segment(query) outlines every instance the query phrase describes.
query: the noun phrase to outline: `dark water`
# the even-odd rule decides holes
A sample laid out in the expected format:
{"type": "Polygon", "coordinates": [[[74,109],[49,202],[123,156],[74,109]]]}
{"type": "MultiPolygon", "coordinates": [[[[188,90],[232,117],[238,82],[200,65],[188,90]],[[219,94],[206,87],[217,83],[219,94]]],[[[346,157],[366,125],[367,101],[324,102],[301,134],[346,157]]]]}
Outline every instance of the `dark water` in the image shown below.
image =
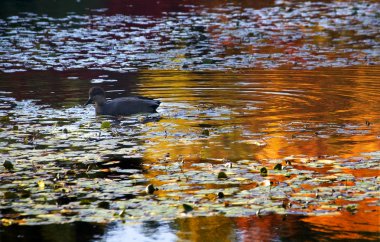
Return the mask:
{"type": "Polygon", "coordinates": [[[258,239],[275,241],[290,240],[288,239],[303,241],[310,239],[314,241],[328,239],[326,235],[313,232],[311,227],[306,223],[301,222],[298,216],[291,216],[287,217],[274,215],[263,218],[249,218],[244,221],[237,219],[221,217],[211,217],[178,219],[171,222],[160,222],[148,221],[139,225],[117,224],[109,224],[107,225],[83,223],[79,222],[71,224],[21,227],[11,227],[1,234],[4,241],[100,241],[206,241],[250,241],[258,239]],[[272,229],[266,230],[261,227],[265,224],[270,225],[272,229]]]}
{"type": "Polygon", "coordinates": [[[171,222],[164,222],[148,221],[138,225],[118,224],[93,224],[77,222],[72,224],[67,224],[55,225],[10,227],[6,230],[2,232],[2,241],[50,241],[54,242],[59,241],[168,241],[254,241],[256,240],[265,241],[335,241],[334,238],[340,233],[347,236],[355,236],[352,240],[357,241],[356,235],[363,240],[376,238],[377,233],[361,231],[354,234],[347,231],[342,231],[332,226],[331,228],[324,228],[322,233],[321,228],[302,221],[302,217],[296,216],[284,216],[274,215],[261,218],[253,217],[244,219],[240,219],[220,217],[210,217],[177,219],[171,222]]]}
{"type": "Polygon", "coordinates": [[[253,3],[249,1],[167,1],[163,2],[106,0],[92,1],[7,1],[0,2],[0,163],[11,162],[12,170],[5,164],[0,166],[0,241],[284,241],[377,240],[379,236],[380,91],[379,50],[378,39],[379,7],[377,2],[311,1],[253,3]],[[88,97],[88,89],[94,85],[104,87],[109,98],[133,95],[141,95],[161,100],[157,114],[126,117],[96,117],[92,106],[82,107],[88,97]],[[153,195],[146,194],[145,188],[149,183],[158,188],[153,195]],[[226,173],[228,179],[217,179],[221,171],[226,173]],[[261,172],[263,167],[268,168],[268,175],[261,172]]]}

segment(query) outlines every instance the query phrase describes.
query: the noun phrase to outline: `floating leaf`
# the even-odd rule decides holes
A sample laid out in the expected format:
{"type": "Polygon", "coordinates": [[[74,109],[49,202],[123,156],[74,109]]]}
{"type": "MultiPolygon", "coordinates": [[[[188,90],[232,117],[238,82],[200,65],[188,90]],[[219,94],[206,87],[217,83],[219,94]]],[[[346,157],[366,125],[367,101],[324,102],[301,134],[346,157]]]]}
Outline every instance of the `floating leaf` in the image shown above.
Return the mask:
{"type": "Polygon", "coordinates": [[[109,129],[111,127],[111,123],[108,121],[103,121],[101,125],[101,129],[109,129]]]}
{"type": "Polygon", "coordinates": [[[18,193],[8,191],[4,193],[4,198],[7,199],[16,199],[20,197],[16,194],[18,193]]]}
{"type": "Polygon", "coordinates": [[[209,130],[208,129],[204,129],[202,132],[202,135],[205,136],[209,136],[210,134],[209,130]]]}
{"type": "Polygon", "coordinates": [[[187,204],[184,204],[182,205],[185,213],[187,213],[193,211],[193,207],[187,204]]]}
{"type": "Polygon", "coordinates": [[[59,197],[58,196],[57,201],[56,199],[58,205],[64,205],[69,204],[72,200],[71,198],[66,195],[63,195],[59,197]]]}
{"type": "Polygon", "coordinates": [[[347,211],[352,213],[356,212],[358,208],[357,204],[349,204],[351,205],[347,205],[346,208],[347,211]]]}
{"type": "Polygon", "coordinates": [[[46,189],[45,188],[45,182],[43,180],[39,180],[37,183],[40,190],[46,189]]]}
{"type": "Polygon", "coordinates": [[[9,226],[13,224],[13,220],[11,219],[2,218],[0,221],[2,226],[6,226],[5,227],[9,226]]]}
{"type": "Polygon", "coordinates": [[[153,194],[156,189],[153,184],[150,184],[146,186],[145,191],[147,194],[153,194]]]}
{"type": "Polygon", "coordinates": [[[99,207],[97,208],[109,209],[110,207],[110,203],[105,201],[100,201],[102,202],[99,202],[97,206],[99,207]]]}
{"type": "Polygon", "coordinates": [[[220,171],[217,176],[218,179],[227,179],[228,177],[226,173],[222,171],[220,171]]]}
{"type": "Polygon", "coordinates": [[[66,171],[66,175],[71,176],[76,174],[77,173],[73,170],[71,169],[66,171]]]}
{"type": "Polygon", "coordinates": [[[79,214],[79,212],[68,209],[63,209],[60,211],[61,215],[66,216],[74,216],[79,214]]]}
{"type": "Polygon", "coordinates": [[[279,163],[274,166],[274,170],[282,170],[282,164],[279,163]]]}
{"type": "Polygon", "coordinates": [[[80,205],[90,205],[91,204],[91,200],[87,199],[84,199],[80,201],[80,205]]]}
{"type": "Polygon", "coordinates": [[[5,161],[4,161],[3,165],[6,169],[10,171],[14,169],[14,167],[11,161],[7,160],[5,161]]]}
{"type": "Polygon", "coordinates": [[[202,60],[202,63],[205,64],[214,64],[216,61],[212,59],[211,59],[206,58],[202,60]]]}
{"type": "Polygon", "coordinates": [[[3,116],[0,118],[0,122],[3,123],[9,123],[10,121],[10,120],[9,116],[3,116]]]}
{"type": "Polygon", "coordinates": [[[30,197],[31,193],[31,191],[27,190],[22,190],[20,193],[20,197],[22,198],[26,198],[30,197]]]}
{"type": "Polygon", "coordinates": [[[263,167],[260,169],[260,172],[261,176],[267,176],[268,173],[267,168],[263,167]]]}

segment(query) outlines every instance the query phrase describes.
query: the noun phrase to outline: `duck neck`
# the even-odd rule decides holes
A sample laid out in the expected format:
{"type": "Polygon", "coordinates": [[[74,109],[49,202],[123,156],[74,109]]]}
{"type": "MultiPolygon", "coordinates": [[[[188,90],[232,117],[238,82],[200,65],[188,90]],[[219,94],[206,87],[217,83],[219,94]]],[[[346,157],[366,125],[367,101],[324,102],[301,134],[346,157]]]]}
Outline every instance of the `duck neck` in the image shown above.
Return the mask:
{"type": "Polygon", "coordinates": [[[94,96],[93,99],[95,103],[96,106],[99,107],[104,106],[104,105],[106,102],[106,98],[104,96],[98,95],[96,96],[94,96]]]}

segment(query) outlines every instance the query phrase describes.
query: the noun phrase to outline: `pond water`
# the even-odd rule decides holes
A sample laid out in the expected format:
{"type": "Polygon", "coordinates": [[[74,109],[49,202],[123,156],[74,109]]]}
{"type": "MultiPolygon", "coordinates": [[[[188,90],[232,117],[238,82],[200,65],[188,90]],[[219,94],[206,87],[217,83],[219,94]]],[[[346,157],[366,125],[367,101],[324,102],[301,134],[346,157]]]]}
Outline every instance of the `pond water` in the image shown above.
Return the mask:
{"type": "Polygon", "coordinates": [[[380,182],[379,171],[380,149],[380,84],[378,24],[379,6],[377,2],[290,2],[278,1],[260,5],[243,2],[208,1],[202,3],[169,1],[144,11],[144,4],[154,4],[150,1],[133,1],[127,6],[121,1],[67,1],[60,10],[43,0],[39,4],[8,1],[3,1],[0,22],[0,223],[0,241],[251,241],[255,240],[272,241],[377,240],[379,236],[380,182]],[[88,97],[88,88],[99,85],[105,89],[108,99],[135,94],[161,100],[158,113],[118,117],[96,116],[93,106],[83,106],[88,97]]]}
{"type": "MultiPolygon", "coordinates": [[[[91,226],[87,240],[119,240],[124,233],[135,233],[136,238],[172,240],[191,239],[196,234],[205,242],[212,231],[226,240],[247,240],[256,236],[276,240],[312,235],[323,238],[376,238],[378,228],[378,168],[380,144],[379,119],[379,71],[371,67],[307,70],[259,70],[226,72],[143,71],[125,74],[96,71],[54,72],[24,72],[1,75],[2,105],[2,122],[1,145],[2,159],[12,161],[14,172],[2,171],[2,212],[6,222],[37,226],[42,231],[38,236],[52,236],[57,240],[56,223],[68,223],[65,227],[74,241],[81,226],[91,226]],[[91,81],[100,77],[118,81],[102,83],[109,97],[113,98],[130,93],[159,99],[162,103],[157,114],[115,118],[95,116],[93,107],[83,107],[91,81]],[[152,195],[145,194],[145,186],[151,183],[159,189],[152,195]],[[190,215],[182,211],[182,204],[190,204],[194,209],[190,215]],[[229,179],[217,179],[219,171],[225,171],[229,179]],[[100,124],[110,121],[111,129],[102,129],[100,124]],[[259,170],[267,166],[268,176],[262,176],[259,170]],[[277,171],[272,168],[280,162],[285,168],[277,171]],[[283,209],[283,201],[289,201],[294,205],[283,209]],[[147,221],[140,225],[130,225],[130,222],[147,221]],[[217,198],[217,192],[224,192],[225,198],[217,198]],[[106,208],[99,208],[101,202],[105,202],[106,208]],[[117,216],[123,211],[127,211],[124,217],[117,216]],[[113,222],[109,225],[92,224],[99,223],[113,222]],[[273,186],[264,185],[269,179],[273,186]],[[344,228],[345,233],[336,233],[344,228]]],[[[7,240],[21,233],[28,242],[30,227],[10,229],[6,227],[1,230],[7,240]]]]}

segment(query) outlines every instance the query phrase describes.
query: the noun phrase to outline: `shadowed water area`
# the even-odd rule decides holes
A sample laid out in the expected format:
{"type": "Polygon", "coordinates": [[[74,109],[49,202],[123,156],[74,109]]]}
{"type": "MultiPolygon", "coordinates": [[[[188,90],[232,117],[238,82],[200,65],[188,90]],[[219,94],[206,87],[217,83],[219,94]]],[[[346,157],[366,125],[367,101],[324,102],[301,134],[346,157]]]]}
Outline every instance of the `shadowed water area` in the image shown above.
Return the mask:
{"type": "Polygon", "coordinates": [[[218,2],[167,1],[161,4],[148,1],[132,1],[130,5],[116,1],[69,1],[52,6],[50,1],[33,2],[9,1],[0,4],[0,135],[0,241],[252,241],[257,239],[267,241],[375,240],[379,238],[380,83],[379,58],[379,3],[370,1],[275,2],[259,5],[246,2],[218,2]],[[96,116],[93,106],[82,106],[88,98],[88,89],[94,86],[103,86],[108,98],[139,95],[159,100],[161,104],[156,113],[122,117],[96,116]]]}

